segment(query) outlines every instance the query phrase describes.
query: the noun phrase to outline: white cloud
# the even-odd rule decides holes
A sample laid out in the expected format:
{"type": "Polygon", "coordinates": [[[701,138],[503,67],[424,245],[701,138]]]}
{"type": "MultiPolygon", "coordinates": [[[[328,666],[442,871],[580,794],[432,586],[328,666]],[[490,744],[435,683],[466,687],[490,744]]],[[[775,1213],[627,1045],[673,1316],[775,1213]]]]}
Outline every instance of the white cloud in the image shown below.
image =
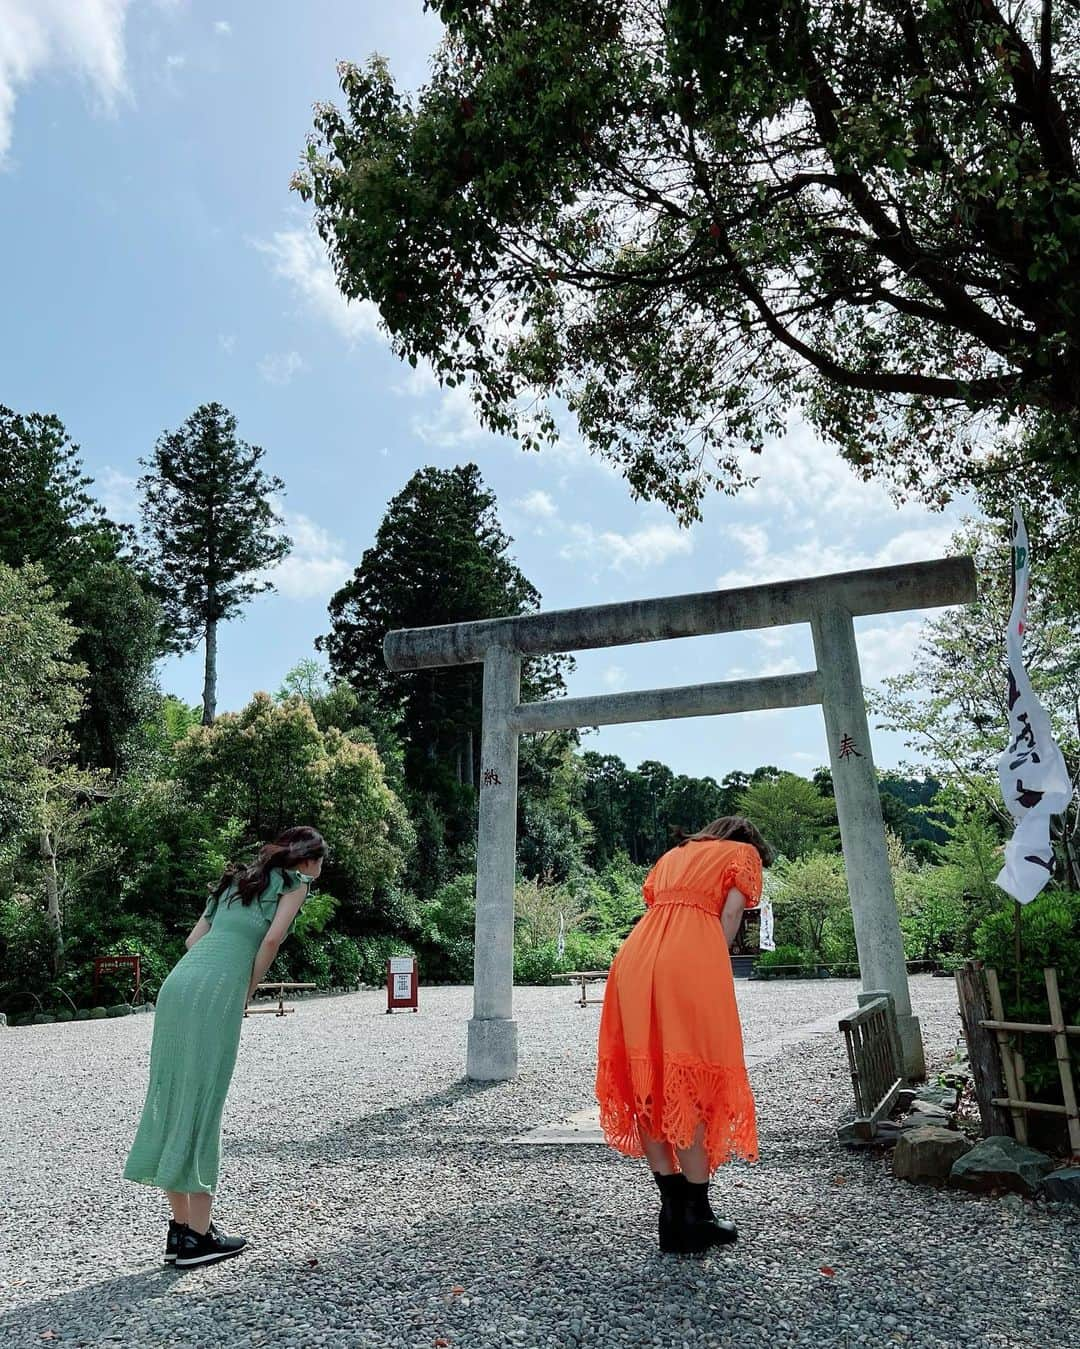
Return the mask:
{"type": "Polygon", "coordinates": [[[167,55],[165,59],[166,68],[171,71],[172,70],[182,69],[187,64],[187,58],[185,54],[181,53],[167,55]]]}
{"type": "MultiPolygon", "coordinates": [[[[760,547],[760,537],[754,547],[748,547],[741,565],[718,576],[715,583],[719,590],[834,573],[936,558],[947,555],[949,539],[955,530],[955,523],[932,520],[921,526],[905,529],[882,542],[873,551],[845,542],[823,542],[816,532],[806,539],[774,552],[760,547]]],[[[743,542],[747,534],[763,535],[764,531],[753,527],[736,533],[737,542],[743,542]]],[[[807,518],[821,527],[823,522],[819,513],[812,515],[807,507],[807,518]]]]}
{"type": "Polygon", "coordinates": [[[218,344],[221,351],[227,355],[232,355],[235,349],[237,339],[235,334],[218,334],[218,344]]]}
{"type": "Polygon", "coordinates": [[[559,513],[553,498],[545,491],[538,489],[514,501],[513,505],[525,514],[541,520],[551,520],[559,513]]]}
{"type": "Polygon", "coordinates": [[[134,522],[138,517],[137,478],[124,473],[107,465],[96,479],[94,494],[103,506],[109,518],[117,522],[128,523],[134,522]]]}
{"type": "Polygon", "coordinates": [[[12,142],[17,91],[43,72],[55,68],[72,70],[86,80],[105,109],[112,110],[118,98],[128,92],[125,77],[124,23],[129,0],[0,0],[0,160],[2,164],[12,142]]]}
{"type": "Polygon", "coordinates": [[[875,684],[888,677],[911,670],[913,653],[921,637],[926,617],[922,616],[891,620],[886,617],[856,621],[860,666],[864,684],[875,684]],[[874,626],[862,626],[871,622],[874,626]]]}
{"type": "Polygon", "coordinates": [[[604,562],[610,569],[621,570],[631,567],[643,568],[661,564],[672,556],[687,555],[693,551],[693,535],[671,523],[658,523],[645,526],[628,534],[611,531],[598,531],[588,524],[575,524],[570,527],[570,540],[560,551],[560,556],[567,560],[586,560],[604,562]]]}
{"type": "Polygon", "coordinates": [[[215,33],[226,37],[232,33],[232,25],[226,20],[216,20],[213,26],[215,33]]]}
{"type": "Polygon", "coordinates": [[[320,242],[313,233],[304,228],[276,232],[270,240],[255,240],[252,245],[269,259],[275,275],[289,282],[311,312],[331,324],[338,333],[352,343],[378,334],[378,311],[370,301],[349,302],[340,292],[320,242]]]}
{"type": "Polygon", "coordinates": [[[258,368],[261,378],[266,382],[281,386],[289,384],[295,375],[305,368],[305,362],[299,353],[292,351],[286,353],[265,355],[258,363],[258,368]]]}
{"type": "Polygon", "coordinates": [[[629,677],[627,671],[619,665],[610,665],[603,671],[602,682],[607,689],[617,692],[623,690],[627,685],[629,677]]]}
{"type": "Polygon", "coordinates": [[[348,578],[352,569],[343,554],[344,544],[304,514],[282,507],[279,500],[272,503],[283,520],[283,529],[293,542],[292,552],[277,567],[266,573],[281,594],[292,600],[324,600],[348,578]]]}
{"type": "Polygon", "coordinates": [[[465,386],[456,386],[442,390],[437,406],[429,414],[418,414],[411,419],[411,430],[425,444],[435,448],[454,451],[488,438],[490,434],[479,424],[470,394],[465,386]]]}

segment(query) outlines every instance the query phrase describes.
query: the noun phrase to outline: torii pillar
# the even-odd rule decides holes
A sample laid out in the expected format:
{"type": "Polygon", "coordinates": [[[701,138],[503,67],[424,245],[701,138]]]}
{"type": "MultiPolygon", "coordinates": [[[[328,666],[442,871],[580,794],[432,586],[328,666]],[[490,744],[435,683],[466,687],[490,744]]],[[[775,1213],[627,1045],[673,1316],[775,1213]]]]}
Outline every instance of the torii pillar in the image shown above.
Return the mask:
{"type": "Polygon", "coordinates": [[[473,1017],[468,1028],[467,1074],[476,1081],[507,1080],[517,1073],[517,1039],[512,1004],[518,736],[525,732],[822,704],[863,988],[889,990],[894,998],[906,1075],[914,1081],[926,1075],[920,1029],[912,1010],[854,634],[853,617],[972,602],[977,594],[973,560],[962,557],[742,588],[392,632],[384,640],[384,655],[392,671],[483,662],[484,672],[473,1017]],[[520,704],[521,657],[809,622],[817,669],[794,675],[520,704]]]}

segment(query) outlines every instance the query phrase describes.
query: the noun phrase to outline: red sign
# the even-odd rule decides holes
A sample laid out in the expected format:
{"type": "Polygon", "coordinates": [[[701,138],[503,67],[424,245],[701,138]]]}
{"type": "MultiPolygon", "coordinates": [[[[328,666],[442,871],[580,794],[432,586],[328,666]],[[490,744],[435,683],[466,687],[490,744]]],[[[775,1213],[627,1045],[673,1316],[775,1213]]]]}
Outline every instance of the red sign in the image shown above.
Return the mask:
{"type": "Polygon", "coordinates": [[[139,955],[116,955],[94,958],[94,989],[96,994],[101,976],[129,971],[133,979],[132,999],[137,998],[141,988],[141,961],[139,955]]]}
{"type": "Polygon", "coordinates": [[[418,974],[416,958],[412,956],[400,956],[387,959],[387,1014],[399,1009],[410,1009],[418,1012],[418,974]]]}

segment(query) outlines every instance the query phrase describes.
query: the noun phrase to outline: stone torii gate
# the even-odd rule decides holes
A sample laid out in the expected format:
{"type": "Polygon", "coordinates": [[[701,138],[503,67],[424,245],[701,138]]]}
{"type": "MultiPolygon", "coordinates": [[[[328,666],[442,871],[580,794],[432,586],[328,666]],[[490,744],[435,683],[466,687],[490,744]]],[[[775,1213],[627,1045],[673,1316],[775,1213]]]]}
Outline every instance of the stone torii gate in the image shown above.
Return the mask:
{"type": "Polygon", "coordinates": [[[920,1029],[913,1015],[862,688],[853,617],[970,602],[977,596],[973,559],[961,557],[732,589],[389,632],[383,644],[386,663],[395,672],[470,663],[484,663],[473,1017],[468,1026],[467,1075],[475,1081],[510,1080],[517,1071],[517,1037],[512,1004],[518,753],[520,733],[820,704],[823,710],[863,988],[890,990],[896,1007],[905,1072],[915,1080],[926,1075],[920,1029]],[[795,624],[811,625],[817,669],[795,674],[599,696],[520,703],[521,657],[795,624]]]}

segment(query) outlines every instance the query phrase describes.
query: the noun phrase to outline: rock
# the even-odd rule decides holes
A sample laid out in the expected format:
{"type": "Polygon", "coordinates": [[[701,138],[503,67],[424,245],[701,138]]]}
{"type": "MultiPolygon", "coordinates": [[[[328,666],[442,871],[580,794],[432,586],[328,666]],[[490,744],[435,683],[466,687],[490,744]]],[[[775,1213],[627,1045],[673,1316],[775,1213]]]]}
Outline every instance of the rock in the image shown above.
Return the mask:
{"type": "Polygon", "coordinates": [[[911,1088],[903,1088],[898,1092],[896,1100],[896,1108],[900,1111],[905,1113],[910,1110],[912,1104],[916,1097],[917,1093],[915,1089],[911,1088]]]}
{"type": "Polygon", "coordinates": [[[108,1014],[105,1007],[99,1005],[90,1009],[89,1017],[94,1020],[106,1018],[108,1014]]]}
{"type": "Polygon", "coordinates": [[[900,1123],[900,1128],[903,1132],[907,1132],[929,1126],[951,1129],[955,1128],[955,1122],[952,1116],[946,1114],[942,1116],[934,1116],[913,1112],[904,1118],[900,1123]]]}
{"type": "Polygon", "coordinates": [[[955,1163],[950,1176],[950,1183],[957,1187],[976,1192],[985,1192],[992,1189],[1001,1189],[1027,1196],[1033,1194],[1039,1187],[1044,1178],[1053,1168],[1053,1162],[1045,1154],[1020,1144],[1008,1136],[992,1136],[979,1142],[955,1163]]]}
{"type": "Polygon", "coordinates": [[[925,1180],[947,1181],[956,1162],[971,1150],[973,1145],[964,1135],[932,1124],[904,1132],[893,1153],[893,1172],[896,1177],[912,1181],[925,1180]]]}
{"type": "Polygon", "coordinates": [[[912,1113],[933,1120],[948,1120],[951,1112],[941,1104],[923,1099],[916,1099],[912,1106],[912,1113]]]}
{"type": "Polygon", "coordinates": [[[890,1120],[878,1121],[873,1137],[863,1138],[856,1130],[854,1123],[846,1124],[837,1130],[838,1140],[845,1146],[852,1149],[881,1147],[888,1148],[894,1146],[901,1134],[901,1126],[890,1120]]]}
{"type": "Polygon", "coordinates": [[[949,1111],[955,1109],[958,1103],[958,1094],[954,1086],[929,1085],[919,1089],[915,1094],[913,1101],[938,1105],[949,1111]]]}
{"type": "Polygon", "coordinates": [[[1044,1198],[1057,1202],[1080,1206],[1080,1166],[1069,1166],[1050,1172],[1042,1182],[1041,1193],[1044,1198]]]}

